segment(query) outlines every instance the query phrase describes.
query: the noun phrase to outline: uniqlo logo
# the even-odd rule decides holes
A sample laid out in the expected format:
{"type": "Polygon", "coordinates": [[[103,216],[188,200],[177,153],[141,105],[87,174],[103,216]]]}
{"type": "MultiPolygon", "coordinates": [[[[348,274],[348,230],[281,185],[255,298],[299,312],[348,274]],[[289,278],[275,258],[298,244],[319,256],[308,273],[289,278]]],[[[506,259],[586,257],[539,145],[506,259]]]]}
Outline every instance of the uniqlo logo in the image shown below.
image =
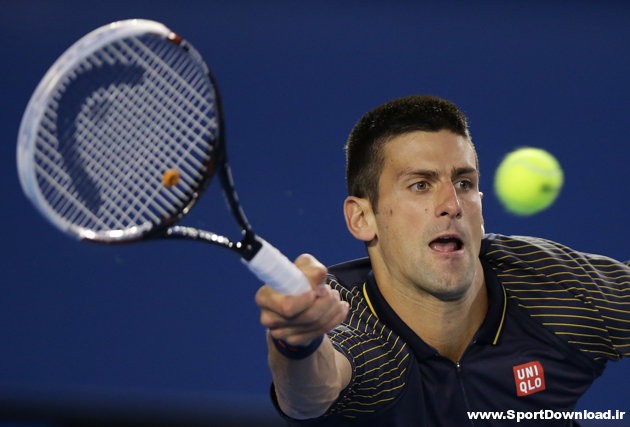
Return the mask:
{"type": "Polygon", "coordinates": [[[539,361],[533,361],[528,363],[523,364],[513,367],[517,396],[525,396],[545,390],[545,381],[543,368],[539,361]]]}

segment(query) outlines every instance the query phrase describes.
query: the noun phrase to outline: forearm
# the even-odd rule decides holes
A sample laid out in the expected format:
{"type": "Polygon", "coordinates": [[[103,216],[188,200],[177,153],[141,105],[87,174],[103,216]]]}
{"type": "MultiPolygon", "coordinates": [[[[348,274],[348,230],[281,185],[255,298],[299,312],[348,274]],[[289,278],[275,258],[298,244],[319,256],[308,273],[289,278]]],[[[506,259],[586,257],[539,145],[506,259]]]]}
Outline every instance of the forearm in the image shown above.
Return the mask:
{"type": "Polygon", "coordinates": [[[336,351],[326,335],[321,344],[313,354],[303,359],[290,359],[279,353],[268,334],[267,336],[269,351],[268,359],[272,374],[279,406],[285,414],[293,418],[300,419],[314,418],[323,414],[338,397],[342,390],[349,384],[351,377],[351,365],[344,355],[336,351]]]}

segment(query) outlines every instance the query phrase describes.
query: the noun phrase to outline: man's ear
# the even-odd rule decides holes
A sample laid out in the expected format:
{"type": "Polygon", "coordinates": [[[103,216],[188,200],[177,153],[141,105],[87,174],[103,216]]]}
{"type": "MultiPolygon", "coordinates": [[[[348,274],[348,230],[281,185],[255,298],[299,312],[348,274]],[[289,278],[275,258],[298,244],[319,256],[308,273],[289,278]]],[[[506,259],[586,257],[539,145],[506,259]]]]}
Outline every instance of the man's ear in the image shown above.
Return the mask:
{"type": "Polygon", "coordinates": [[[357,239],[366,242],[366,243],[372,241],[376,236],[375,222],[371,204],[368,199],[350,196],[345,199],[343,207],[344,209],[344,215],[347,227],[351,234],[357,239]]]}

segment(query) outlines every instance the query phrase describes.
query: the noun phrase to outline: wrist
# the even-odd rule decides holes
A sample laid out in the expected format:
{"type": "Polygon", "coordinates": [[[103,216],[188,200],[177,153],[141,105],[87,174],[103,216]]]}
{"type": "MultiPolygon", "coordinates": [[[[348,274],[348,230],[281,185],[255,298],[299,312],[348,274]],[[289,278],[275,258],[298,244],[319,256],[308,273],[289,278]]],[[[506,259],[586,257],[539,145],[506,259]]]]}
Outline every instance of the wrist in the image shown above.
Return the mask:
{"type": "Polygon", "coordinates": [[[286,357],[290,359],[297,359],[295,360],[303,359],[313,354],[319,347],[323,341],[324,335],[320,335],[320,336],[314,339],[310,344],[304,345],[292,345],[283,340],[271,337],[272,342],[279,353],[286,357]]]}

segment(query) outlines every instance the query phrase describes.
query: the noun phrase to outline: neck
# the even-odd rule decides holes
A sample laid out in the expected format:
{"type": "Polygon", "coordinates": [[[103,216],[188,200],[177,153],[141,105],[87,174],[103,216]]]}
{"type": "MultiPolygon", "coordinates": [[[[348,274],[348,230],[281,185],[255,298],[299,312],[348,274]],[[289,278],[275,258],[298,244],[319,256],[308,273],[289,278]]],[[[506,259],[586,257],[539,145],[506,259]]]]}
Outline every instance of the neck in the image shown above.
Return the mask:
{"type": "Polygon", "coordinates": [[[405,323],[425,342],[433,347],[443,356],[456,362],[460,359],[484,320],[488,305],[488,298],[481,263],[477,262],[475,278],[464,294],[459,298],[452,300],[442,300],[417,288],[407,288],[399,286],[381,286],[377,278],[381,292],[388,303],[405,323]]]}

